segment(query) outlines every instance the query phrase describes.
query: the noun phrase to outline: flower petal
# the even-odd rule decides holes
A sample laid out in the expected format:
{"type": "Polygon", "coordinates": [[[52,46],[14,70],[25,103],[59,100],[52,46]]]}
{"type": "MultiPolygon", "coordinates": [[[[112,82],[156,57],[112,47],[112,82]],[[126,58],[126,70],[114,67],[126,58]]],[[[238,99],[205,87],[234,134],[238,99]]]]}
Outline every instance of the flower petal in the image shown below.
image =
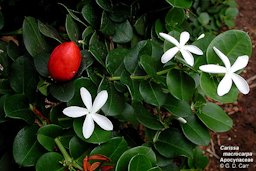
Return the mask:
{"type": "Polygon", "coordinates": [[[83,131],[83,136],[87,139],[91,136],[93,132],[95,127],[93,119],[91,115],[87,115],[83,124],[82,133],[83,131]]]}
{"type": "Polygon", "coordinates": [[[199,69],[205,72],[210,73],[226,73],[226,68],[225,67],[213,64],[209,64],[207,65],[203,65],[199,67],[199,69]]]}
{"type": "Polygon", "coordinates": [[[197,39],[198,40],[199,40],[205,37],[205,34],[204,33],[200,35],[197,39]]]}
{"type": "Polygon", "coordinates": [[[93,104],[92,108],[90,112],[93,114],[97,112],[99,109],[100,111],[101,106],[102,108],[103,106],[106,102],[108,98],[108,94],[106,90],[104,90],[99,93],[97,95],[93,103],[93,104]]]}
{"type": "Polygon", "coordinates": [[[186,32],[182,32],[180,36],[180,46],[184,46],[188,41],[190,37],[190,34],[189,33],[185,31],[186,32]]]}
{"type": "Polygon", "coordinates": [[[195,65],[194,64],[194,59],[192,55],[189,51],[182,49],[180,50],[183,57],[187,63],[188,64],[191,66],[195,65]]]}
{"type": "Polygon", "coordinates": [[[231,75],[226,74],[222,80],[220,82],[217,89],[217,94],[220,96],[222,96],[228,93],[230,90],[232,86],[232,80],[230,76],[231,75]]]}
{"type": "Polygon", "coordinates": [[[231,68],[231,72],[235,72],[246,67],[247,63],[248,65],[249,57],[246,55],[242,56],[239,56],[234,63],[231,68]]]}
{"type": "Polygon", "coordinates": [[[179,48],[180,45],[178,41],[173,37],[172,36],[165,33],[159,33],[160,36],[166,40],[170,42],[176,46],[178,46],[179,48]]]}
{"type": "Polygon", "coordinates": [[[80,87],[80,94],[83,102],[87,109],[90,111],[92,107],[92,98],[90,93],[86,88],[82,87],[81,89],[80,87]]]}
{"type": "Polygon", "coordinates": [[[224,64],[227,69],[229,69],[231,66],[230,62],[227,56],[225,55],[219,50],[215,47],[213,47],[213,48],[215,52],[220,58],[224,64]]]}
{"type": "Polygon", "coordinates": [[[184,48],[185,49],[189,51],[194,54],[199,55],[203,55],[203,54],[202,50],[197,47],[198,46],[190,45],[185,45],[184,48]]]}
{"type": "Polygon", "coordinates": [[[63,114],[64,114],[69,117],[76,118],[83,116],[87,114],[88,114],[88,110],[86,108],[75,106],[71,106],[69,107],[68,107],[63,110],[63,114]]]}
{"type": "Polygon", "coordinates": [[[172,59],[179,50],[177,47],[174,47],[168,50],[162,55],[161,60],[162,63],[166,63],[172,59]]]}
{"type": "Polygon", "coordinates": [[[240,92],[244,94],[248,94],[250,90],[249,86],[245,79],[240,76],[240,75],[233,73],[232,72],[231,76],[236,86],[240,92]]]}
{"type": "Polygon", "coordinates": [[[103,129],[106,130],[113,130],[113,125],[111,121],[105,116],[104,116],[96,113],[92,115],[93,120],[103,129]]]}

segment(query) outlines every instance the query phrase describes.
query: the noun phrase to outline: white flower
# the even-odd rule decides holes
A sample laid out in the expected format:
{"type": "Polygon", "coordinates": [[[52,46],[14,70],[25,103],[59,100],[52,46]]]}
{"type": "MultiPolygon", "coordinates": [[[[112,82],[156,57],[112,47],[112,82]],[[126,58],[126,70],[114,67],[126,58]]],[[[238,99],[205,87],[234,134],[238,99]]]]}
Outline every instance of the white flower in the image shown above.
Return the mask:
{"type": "Polygon", "coordinates": [[[103,129],[108,131],[113,130],[113,125],[111,121],[105,116],[95,113],[106,103],[108,96],[108,94],[106,90],[104,90],[97,94],[97,95],[93,103],[92,102],[92,98],[90,93],[86,88],[82,87],[80,90],[80,94],[83,102],[86,107],[87,108],[75,106],[71,106],[64,109],[63,112],[65,115],[73,118],[77,118],[86,115],[85,121],[84,121],[82,130],[83,134],[83,135],[86,139],[90,137],[92,134],[94,130],[95,124],[94,126],[94,121],[103,129]]]}
{"type": "Polygon", "coordinates": [[[184,124],[188,123],[187,122],[184,118],[180,117],[177,118],[177,119],[180,123],[184,124]]]}
{"type": "Polygon", "coordinates": [[[194,59],[192,54],[191,53],[198,55],[203,55],[203,53],[199,48],[194,45],[185,45],[188,41],[190,37],[190,34],[187,32],[182,32],[180,36],[180,42],[179,42],[173,37],[165,33],[159,33],[159,34],[161,37],[175,45],[176,46],[166,51],[161,58],[161,62],[163,63],[167,63],[169,61],[180,51],[183,57],[187,63],[191,66],[195,65],[194,64],[194,59]]]}
{"type": "Polygon", "coordinates": [[[198,40],[199,40],[205,37],[205,34],[204,33],[200,35],[197,39],[198,40]]]}
{"type": "Polygon", "coordinates": [[[212,64],[204,65],[200,66],[199,69],[205,72],[210,73],[220,73],[225,74],[223,79],[220,82],[217,89],[217,94],[220,96],[222,96],[228,93],[230,90],[232,86],[232,82],[234,82],[234,83],[238,89],[238,90],[244,94],[248,94],[249,92],[249,88],[248,84],[245,79],[244,79],[239,75],[235,73],[237,71],[241,69],[245,68],[248,63],[249,59],[249,57],[245,55],[243,56],[239,56],[236,60],[232,66],[231,65],[229,60],[227,56],[226,56],[219,50],[215,47],[213,47],[213,48],[215,52],[220,58],[226,67],[212,64]]]}

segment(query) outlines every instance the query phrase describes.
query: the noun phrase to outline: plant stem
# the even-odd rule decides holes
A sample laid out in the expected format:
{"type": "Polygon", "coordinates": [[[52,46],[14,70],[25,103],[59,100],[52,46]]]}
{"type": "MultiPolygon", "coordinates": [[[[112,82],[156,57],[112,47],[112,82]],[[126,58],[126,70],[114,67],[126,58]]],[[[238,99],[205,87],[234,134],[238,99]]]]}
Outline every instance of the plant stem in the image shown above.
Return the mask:
{"type": "MultiPolygon", "coordinates": [[[[152,76],[148,75],[141,75],[143,76],[136,75],[132,75],[129,77],[133,80],[146,80],[150,78],[152,76]]],[[[169,72],[171,69],[169,69],[171,68],[160,71],[156,72],[156,75],[161,76],[159,75],[163,75],[169,72]]],[[[109,77],[108,80],[113,81],[119,81],[121,78],[121,76],[115,76],[113,77],[109,77]]]]}
{"type": "Polygon", "coordinates": [[[74,167],[75,168],[80,169],[78,170],[83,170],[83,168],[79,165],[76,163],[77,162],[73,160],[68,153],[65,148],[60,141],[58,137],[54,139],[55,142],[62,154],[64,158],[65,162],[68,166],[70,168],[74,167]]]}

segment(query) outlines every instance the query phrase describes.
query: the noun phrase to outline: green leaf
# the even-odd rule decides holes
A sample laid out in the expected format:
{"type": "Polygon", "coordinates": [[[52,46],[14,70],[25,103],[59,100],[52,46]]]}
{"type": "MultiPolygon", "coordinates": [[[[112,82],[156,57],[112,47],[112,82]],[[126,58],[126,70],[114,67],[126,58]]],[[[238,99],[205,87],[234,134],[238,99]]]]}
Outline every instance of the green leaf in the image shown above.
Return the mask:
{"type": "Polygon", "coordinates": [[[170,95],[167,99],[165,105],[164,103],[164,108],[170,112],[177,117],[186,117],[190,115],[192,115],[192,111],[190,106],[188,102],[187,101],[179,100],[170,95]]]}
{"type": "Polygon", "coordinates": [[[181,156],[192,157],[192,152],[194,145],[189,142],[188,141],[177,129],[170,128],[161,132],[156,139],[154,146],[159,153],[165,157],[170,158],[181,156]]]}
{"type": "Polygon", "coordinates": [[[38,159],[38,160],[36,164],[36,171],[44,171],[48,170],[55,171],[64,171],[65,169],[60,162],[62,162],[64,159],[62,155],[56,152],[49,152],[44,154],[38,159]]]}
{"type": "Polygon", "coordinates": [[[182,130],[185,136],[192,142],[198,145],[202,145],[207,146],[209,144],[210,140],[210,135],[207,128],[203,126],[197,118],[193,115],[189,117],[187,117],[185,118],[187,122],[186,124],[181,124],[182,130]]]}
{"type": "Polygon", "coordinates": [[[46,53],[42,53],[37,55],[34,57],[34,64],[37,71],[41,76],[48,77],[48,63],[50,56],[50,54],[46,53]]]}
{"type": "Polygon", "coordinates": [[[87,22],[93,27],[94,27],[94,28],[98,26],[99,22],[99,17],[97,16],[98,12],[97,10],[99,9],[95,8],[98,6],[93,6],[95,5],[91,2],[90,2],[85,5],[84,6],[82,9],[82,15],[87,22]]]}
{"type": "Polygon", "coordinates": [[[145,155],[139,154],[131,158],[130,162],[129,160],[128,171],[146,171],[152,167],[152,163],[151,162],[145,155]]]}
{"type": "Polygon", "coordinates": [[[169,71],[167,75],[166,81],[169,91],[172,95],[178,99],[183,100],[187,100],[187,101],[191,99],[194,93],[195,89],[195,84],[194,79],[184,72],[180,70],[173,69],[169,71]]]}
{"type": "Polygon", "coordinates": [[[136,46],[131,49],[130,48],[129,54],[128,52],[124,59],[124,63],[125,67],[129,73],[133,74],[137,72],[139,69],[139,63],[138,65],[140,51],[146,46],[147,42],[148,41],[143,41],[139,42],[136,46]]]}
{"type": "Polygon", "coordinates": [[[21,51],[17,45],[17,43],[16,45],[13,41],[9,41],[11,42],[8,42],[7,51],[8,56],[14,61],[21,55],[21,51]]]}
{"type": "Polygon", "coordinates": [[[210,21],[210,17],[208,13],[207,12],[204,12],[200,13],[200,14],[198,18],[198,21],[204,26],[208,25],[210,21]]]}
{"type": "Polygon", "coordinates": [[[123,171],[128,169],[128,166],[129,162],[134,156],[139,154],[142,155],[146,156],[147,158],[151,163],[153,166],[156,162],[156,158],[155,154],[151,148],[144,146],[138,146],[133,148],[132,148],[124,152],[121,156],[117,162],[116,166],[115,171],[123,171]]]}
{"type": "Polygon", "coordinates": [[[88,26],[81,20],[79,20],[81,19],[74,14],[75,13],[79,13],[76,11],[72,10],[68,8],[63,4],[61,3],[57,3],[60,5],[64,7],[72,18],[77,21],[84,25],[84,26],[88,26]]]}
{"type": "Polygon", "coordinates": [[[141,95],[146,103],[156,106],[161,107],[165,102],[167,98],[167,94],[164,93],[162,89],[163,89],[161,85],[153,82],[148,82],[145,81],[141,82],[139,89],[141,95]]]}
{"type": "Polygon", "coordinates": [[[224,112],[222,108],[217,105],[213,103],[207,103],[204,107],[203,105],[202,111],[198,113],[197,114],[201,121],[210,129],[216,132],[225,132],[231,129],[233,124],[233,122],[231,118],[224,112]]]}
{"type": "Polygon", "coordinates": [[[247,55],[250,57],[252,53],[252,44],[251,40],[249,36],[246,32],[239,30],[230,30],[220,34],[212,40],[212,41],[209,46],[208,45],[206,56],[207,54],[207,62],[210,64],[218,64],[223,65],[222,61],[221,60],[216,54],[213,49],[213,46],[217,48],[224,54],[228,57],[232,65],[238,57],[243,55],[247,55]]]}
{"type": "Polygon", "coordinates": [[[192,6],[192,2],[194,1],[191,0],[166,0],[166,2],[175,7],[180,8],[190,8],[192,6]]]}
{"type": "Polygon", "coordinates": [[[128,145],[124,138],[119,137],[115,137],[113,138],[107,142],[96,147],[91,151],[90,155],[99,154],[106,156],[111,159],[111,162],[116,163],[117,161],[124,152],[128,149],[128,145]]]}
{"type": "Polygon", "coordinates": [[[208,160],[207,156],[204,155],[202,150],[201,149],[197,147],[197,149],[196,147],[193,151],[193,157],[188,159],[188,164],[190,168],[201,169],[205,169],[205,168],[207,165],[209,160],[208,160]]]}
{"type": "Polygon", "coordinates": [[[65,26],[68,36],[69,37],[71,41],[78,42],[80,34],[79,29],[77,25],[73,19],[71,15],[66,15],[66,19],[65,26]]]}
{"type": "Polygon", "coordinates": [[[112,76],[122,76],[120,75],[124,72],[125,68],[123,61],[125,56],[128,52],[128,50],[123,48],[118,48],[111,50],[108,54],[106,60],[106,66],[109,72],[112,76]]]}
{"type": "Polygon", "coordinates": [[[58,136],[60,136],[63,132],[63,128],[57,125],[51,124],[50,125],[46,125],[40,128],[37,133],[37,139],[38,141],[46,150],[50,151],[54,151],[56,146],[54,139],[58,136]]]}
{"type": "Polygon", "coordinates": [[[125,43],[130,42],[133,36],[133,30],[131,25],[129,21],[127,19],[125,22],[118,24],[115,26],[115,33],[112,38],[113,41],[117,43],[125,43]]]}
{"type": "Polygon", "coordinates": [[[104,62],[107,55],[107,50],[105,44],[100,40],[99,39],[96,32],[95,31],[91,38],[89,44],[89,50],[98,62],[104,66],[105,66],[104,62]]]}
{"type": "Polygon", "coordinates": [[[10,80],[10,84],[13,90],[18,93],[22,93],[23,94],[28,96],[26,97],[31,97],[35,92],[37,86],[38,76],[36,72],[32,62],[31,63],[30,59],[25,56],[20,56],[22,57],[17,58],[17,60],[13,63],[11,67],[10,80]]]}
{"type": "Polygon", "coordinates": [[[59,100],[63,102],[67,102],[72,99],[72,98],[74,95],[74,86],[73,81],[70,81],[70,82],[59,84],[54,84],[50,85],[49,90],[52,96],[59,100]]]}
{"type": "Polygon", "coordinates": [[[9,81],[8,79],[0,79],[0,94],[8,94],[12,92],[9,81]]]}
{"type": "Polygon", "coordinates": [[[34,122],[34,117],[32,112],[29,108],[29,103],[27,98],[23,95],[19,94],[14,94],[16,95],[7,96],[5,100],[4,106],[4,110],[7,117],[15,119],[19,119],[23,120],[28,123],[30,124],[34,122]]]}
{"type": "Polygon", "coordinates": [[[99,6],[103,9],[108,12],[112,12],[113,8],[113,6],[111,2],[103,0],[96,0],[96,2],[98,5],[99,6]]]}
{"type": "Polygon", "coordinates": [[[136,104],[133,104],[135,110],[135,114],[139,122],[145,126],[146,127],[153,130],[162,130],[164,127],[157,117],[158,116],[156,116],[152,113],[151,113],[147,110],[145,109],[143,105],[139,103],[134,103],[136,104]]]}
{"type": "Polygon", "coordinates": [[[47,24],[45,24],[39,20],[38,21],[38,26],[39,30],[44,36],[54,39],[60,43],[64,42],[63,41],[58,32],[55,28],[47,24]]]}
{"type": "Polygon", "coordinates": [[[139,17],[136,21],[134,25],[134,27],[137,33],[142,36],[145,35],[145,31],[146,27],[147,16],[145,15],[143,15],[139,17]]]}
{"type": "Polygon", "coordinates": [[[43,154],[44,151],[43,150],[39,143],[38,143],[36,139],[36,135],[38,128],[38,126],[34,125],[30,126],[28,126],[21,129],[15,137],[13,144],[13,156],[16,163],[23,167],[25,167],[34,166],[39,157],[43,154]]]}
{"type": "Polygon", "coordinates": [[[110,116],[116,116],[121,115],[125,107],[125,100],[124,95],[118,92],[117,91],[111,82],[109,82],[104,79],[103,79],[99,86],[98,90],[100,91],[103,90],[107,90],[108,94],[108,99],[104,106],[100,109],[103,111],[105,115],[110,116]]]}
{"type": "Polygon", "coordinates": [[[219,96],[217,93],[217,88],[220,81],[208,74],[204,73],[202,73],[200,77],[200,85],[203,91],[206,95],[207,96],[217,101],[224,103],[231,103],[236,101],[239,93],[236,87],[233,85],[231,89],[228,93],[223,96],[219,96]]]}
{"type": "Polygon", "coordinates": [[[88,147],[85,142],[80,139],[76,136],[72,137],[72,138],[69,143],[69,150],[71,157],[75,159],[80,157],[87,149],[88,147]]]}
{"type": "Polygon", "coordinates": [[[106,142],[110,140],[111,138],[112,132],[110,131],[106,131],[102,129],[95,123],[95,128],[93,132],[93,133],[90,138],[86,139],[84,137],[82,131],[84,120],[86,118],[82,117],[81,118],[75,119],[73,123],[73,128],[77,136],[82,140],[89,143],[97,144],[106,142]]]}
{"type": "Polygon", "coordinates": [[[157,71],[159,70],[162,65],[160,61],[160,59],[158,55],[154,56],[153,54],[151,55],[144,55],[140,56],[140,63],[143,68],[147,74],[154,78],[155,79],[156,79],[160,76],[157,75],[157,71]]]}
{"type": "Polygon", "coordinates": [[[22,28],[23,32],[23,38],[24,44],[26,48],[30,55],[34,57],[35,56],[42,53],[47,52],[49,49],[49,47],[43,36],[41,34],[39,30],[37,21],[35,18],[31,17],[25,17],[22,28]]]}
{"type": "Polygon", "coordinates": [[[142,101],[142,99],[141,95],[139,91],[139,86],[141,81],[139,80],[132,80],[129,73],[125,70],[122,74],[121,76],[121,80],[120,81],[127,86],[128,89],[130,94],[133,101],[142,101]]]}
{"type": "Polygon", "coordinates": [[[174,8],[170,9],[165,17],[165,22],[167,27],[171,29],[167,29],[170,30],[176,27],[177,26],[181,25],[185,19],[185,13],[183,9],[179,8],[174,8]]]}
{"type": "Polygon", "coordinates": [[[7,78],[9,75],[10,68],[11,64],[10,66],[11,61],[10,58],[9,58],[5,48],[6,48],[6,45],[2,45],[5,47],[1,47],[1,41],[0,44],[0,65],[1,63],[0,68],[1,68],[0,73],[0,77],[3,78],[7,78]]]}
{"type": "Polygon", "coordinates": [[[110,36],[114,35],[115,31],[115,23],[112,22],[105,11],[103,11],[101,18],[100,31],[104,34],[110,36]]]}

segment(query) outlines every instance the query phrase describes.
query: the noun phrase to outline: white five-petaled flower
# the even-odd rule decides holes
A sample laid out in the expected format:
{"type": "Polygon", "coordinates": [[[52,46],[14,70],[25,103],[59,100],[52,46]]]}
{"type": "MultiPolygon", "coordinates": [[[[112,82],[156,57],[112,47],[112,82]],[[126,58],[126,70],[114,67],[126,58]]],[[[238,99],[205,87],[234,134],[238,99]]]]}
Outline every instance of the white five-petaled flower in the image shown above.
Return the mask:
{"type": "Polygon", "coordinates": [[[234,82],[234,83],[238,89],[238,90],[244,94],[248,94],[249,92],[249,88],[248,84],[244,78],[237,74],[235,72],[246,67],[247,63],[248,65],[249,58],[247,55],[239,56],[236,60],[232,66],[231,65],[229,60],[228,57],[215,47],[213,47],[213,48],[215,52],[219,57],[221,59],[225,66],[226,67],[213,64],[203,65],[199,67],[199,69],[205,72],[210,73],[225,74],[224,77],[220,82],[217,89],[217,94],[220,96],[227,94],[230,90],[232,86],[232,82],[234,82]]]}
{"type": "Polygon", "coordinates": [[[182,32],[180,36],[180,42],[179,42],[173,37],[165,33],[159,33],[159,34],[161,37],[175,45],[176,46],[166,51],[161,58],[161,62],[163,63],[167,63],[169,61],[180,51],[185,61],[191,66],[195,65],[194,64],[194,59],[192,54],[191,53],[198,55],[203,55],[203,53],[199,48],[194,45],[186,45],[190,37],[190,34],[187,32],[182,32]]]}
{"type": "Polygon", "coordinates": [[[71,106],[64,109],[63,112],[65,115],[73,118],[77,118],[86,115],[85,121],[84,121],[82,130],[83,134],[83,135],[86,139],[90,137],[92,134],[94,130],[95,124],[94,126],[94,121],[103,129],[108,131],[113,130],[113,125],[111,121],[105,116],[95,113],[106,103],[108,96],[108,94],[106,90],[104,90],[98,93],[93,103],[92,102],[92,98],[90,93],[86,88],[82,87],[80,90],[80,94],[83,102],[86,107],[87,108],[75,106],[71,106]]]}

